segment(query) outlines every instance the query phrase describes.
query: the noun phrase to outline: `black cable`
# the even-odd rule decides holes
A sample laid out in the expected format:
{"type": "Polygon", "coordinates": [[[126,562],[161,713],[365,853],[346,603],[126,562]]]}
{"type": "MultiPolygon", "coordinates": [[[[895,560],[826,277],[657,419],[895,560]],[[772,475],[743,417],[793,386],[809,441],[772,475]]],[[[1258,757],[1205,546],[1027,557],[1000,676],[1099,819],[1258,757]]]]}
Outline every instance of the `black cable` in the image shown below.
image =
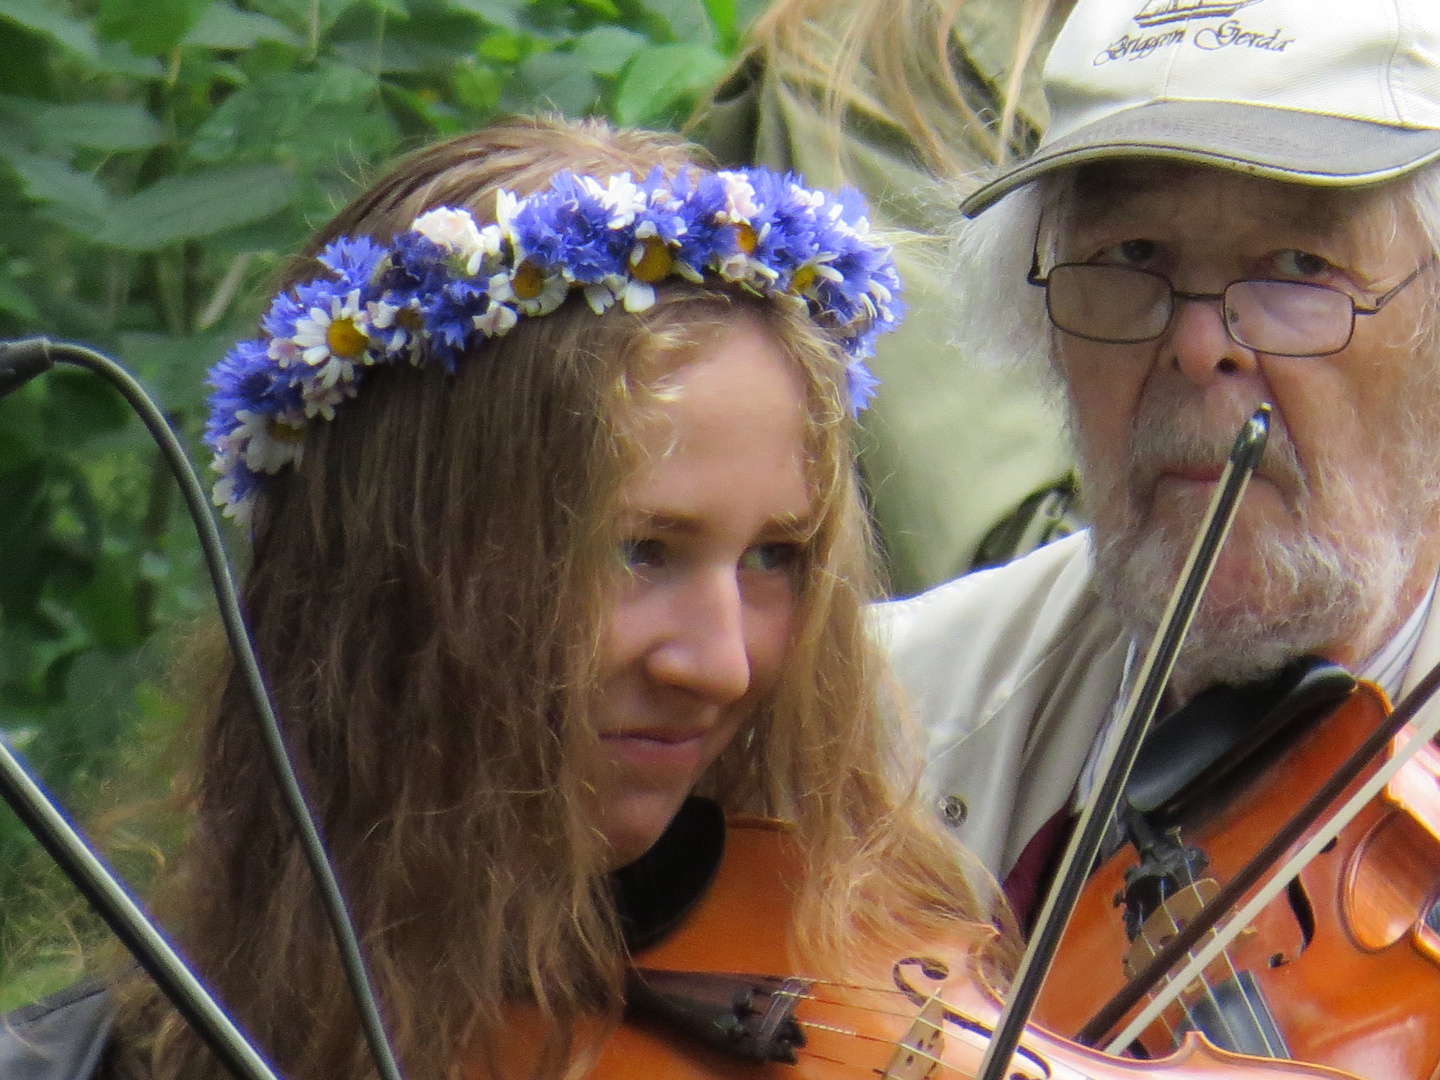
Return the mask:
{"type": "Polygon", "coordinates": [[[7,747],[0,740],[0,795],[89,903],[236,1080],[278,1080],[274,1072],[191,971],[102,860],[94,853],[7,747]]]}
{"type": "Polygon", "coordinates": [[[369,1050],[382,1080],[401,1080],[401,1074],[389,1044],[353,924],[315,822],[290,761],[271,700],[241,613],[230,567],[206,494],[187,454],[156,404],[134,377],[108,356],[84,346],[36,338],[0,343],[0,371],[15,371],[8,379],[0,374],[0,393],[7,392],[59,361],[91,370],[113,384],[137,412],[160,447],[180,487],[197,530],[229,642],[260,719],[262,737],[285,803],[300,837],[302,849],[320,893],[337,944],[344,973],[357,1006],[369,1050]]]}

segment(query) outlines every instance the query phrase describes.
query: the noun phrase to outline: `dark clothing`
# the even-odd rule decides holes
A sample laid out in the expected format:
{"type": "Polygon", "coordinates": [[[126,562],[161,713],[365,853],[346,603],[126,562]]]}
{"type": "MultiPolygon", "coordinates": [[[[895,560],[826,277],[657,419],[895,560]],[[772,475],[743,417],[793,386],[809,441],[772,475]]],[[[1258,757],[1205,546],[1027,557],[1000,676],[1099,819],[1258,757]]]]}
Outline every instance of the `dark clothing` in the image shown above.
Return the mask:
{"type": "Polygon", "coordinates": [[[62,991],[36,1004],[22,1008],[0,1020],[0,1077],[4,1080],[100,1080],[104,1072],[113,1007],[106,989],[95,983],[82,983],[62,991]]]}
{"type": "Polygon", "coordinates": [[[1027,939],[1034,927],[1041,905],[1054,878],[1062,854],[1074,828],[1077,819],[1066,806],[1057,811],[1030,840],[1004,880],[1002,886],[1022,933],[1027,939]]]}

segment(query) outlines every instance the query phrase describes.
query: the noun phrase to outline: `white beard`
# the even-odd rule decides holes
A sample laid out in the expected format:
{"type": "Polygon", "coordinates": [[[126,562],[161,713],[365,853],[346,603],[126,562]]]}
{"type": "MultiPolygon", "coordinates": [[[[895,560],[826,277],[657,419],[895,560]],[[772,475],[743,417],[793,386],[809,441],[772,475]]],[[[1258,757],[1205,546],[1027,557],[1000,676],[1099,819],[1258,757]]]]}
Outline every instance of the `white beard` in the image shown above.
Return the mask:
{"type": "MultiPolygon", "coordinates": [[[[1337,643],[1373,642],[1375,648],[1407,613],[1396,610],[1415,556],[1413,514],[1382,513],[1395,505],[1396,491],[1368,491],[1349,476],[1307,477],[1280,422],[1273,424],[1263,472],[1277,486],[1289,514],[1287,522],[1252,525],[1246,537],[1250,552],[1246,588],[1224,601],[1210,594],[1202,600],[1170,682],[1182,698],[1216,683],[1238,684],[1258,679],[1301,654],[1332,652],[1337,643]]],[[[1191,544],[1203,507],[1198,499],[1184,523],[1151,520],[1156,480],[1162,466],[1215,466],[1224,461],[1230,447],[1191,432],[1182,421],[1181,406],[1146,395],[1134,430],[1127,477],[1107,484],[1087,462],[1082,467],[1096,513],[1095,570],[1097,589],[1143,646],[1151,639],[1191,544]]],[[[1398,497],[1424,502],[1415,489],[1398,497]]]]}

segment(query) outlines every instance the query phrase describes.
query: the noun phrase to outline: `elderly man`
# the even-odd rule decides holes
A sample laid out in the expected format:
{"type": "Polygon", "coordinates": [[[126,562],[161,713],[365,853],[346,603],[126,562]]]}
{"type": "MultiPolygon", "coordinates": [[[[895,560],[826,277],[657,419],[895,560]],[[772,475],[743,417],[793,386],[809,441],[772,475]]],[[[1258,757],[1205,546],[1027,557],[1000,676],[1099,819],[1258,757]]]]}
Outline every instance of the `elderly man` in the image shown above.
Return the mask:
{"type": "Polygon", "coordinates": [[[1001,569],[977,574],[882,609],[878,618],[900,676],[931,732],[931,778],[946,819],[1003,880],[1019,908],[1028,910],[1089,774],[1137,655],[1147,644],[1239,426],[1262,401],[1274,404],[1276,424],[1169,686],[1172,706],[1217,683],[1244,684],[1312,652],[1342,664],[1398,697],[1440,658],[1440,617],[1431,612],[1440,551],[1440,83],[1440,4],[1433,0],[1080,0],[1051,51],[1045,76],[1053,124],[1036,155],[972,194],[963,209],[976,219],[961,242],[971,281],[965,332],[1012,350],[1037,338],[1066,398],[1094,528],[1001,569]]]}

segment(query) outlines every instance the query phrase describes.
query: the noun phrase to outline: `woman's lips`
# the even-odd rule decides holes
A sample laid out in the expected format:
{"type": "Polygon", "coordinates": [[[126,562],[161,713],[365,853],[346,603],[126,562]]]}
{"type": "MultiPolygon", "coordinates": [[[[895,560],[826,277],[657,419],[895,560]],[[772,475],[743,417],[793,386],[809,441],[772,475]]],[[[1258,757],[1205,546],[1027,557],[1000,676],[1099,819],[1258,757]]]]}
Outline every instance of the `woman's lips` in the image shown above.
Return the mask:
{"type": "Polygon", "coordinates": [[[663,729],[637,729],[601,734],[600,739],[607,755],[618,764],[641,767],[694,769],[699,766],[708,729],[663,729]]]}

